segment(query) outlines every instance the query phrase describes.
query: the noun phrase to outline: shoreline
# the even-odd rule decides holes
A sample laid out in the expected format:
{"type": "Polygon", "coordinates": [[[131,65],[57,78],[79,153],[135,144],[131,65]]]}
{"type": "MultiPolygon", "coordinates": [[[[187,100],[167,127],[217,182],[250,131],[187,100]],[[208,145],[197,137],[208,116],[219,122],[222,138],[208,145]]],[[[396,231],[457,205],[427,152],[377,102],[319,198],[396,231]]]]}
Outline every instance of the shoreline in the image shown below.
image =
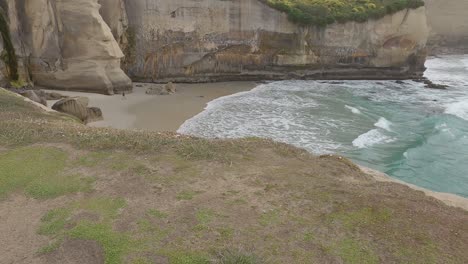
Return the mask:
{"type": "MultiPolygon", "coordinates": [[[[125,95],[125,98],[119,94],[109,96],[95,93],[62,91],[58,90],[45,90],[52,91],[69,96],[81,96],[88,97],[90,102],[89,106],[101,108],[105,120],[89,123],[88,125],[94,127],[108,127],[120,129],[139,129],[160,132],[176,132],[179,127],[187,120],[193,117],[203,111],[209,102],[217,98],[241,92],[250,90],[256,87],[260,83],[252,82],[240,81],[238,82],[200,83],[189,84],[187,83],[178,83],[174,84],[177,90],[175,94],[167,95],[149,95],[145,93],[148,88],[162,85],[151,83],[134,83],[133,92],[125,95]]],[[[56,101],[50,100],[47,105],[52,106],[56,101]]]]}
{"type": "MultiPolygon", "coordinates": [[[[176,132],[181,125],[187,120],[195,116],[204,110],[209,102],[218,98],[253,89],[260,84],[253,82],[225,82],[221,83],[183,84],[175,84],[177,88],[176,94],[168,95],[149,95],[145,94],[146,89],[157,84],[145,83],[134,83],[134,89],[133,93],[127,94],[125,99],[120,95],[114,95],[112,96],[92,93],[61,91],[53,90],[62,94],[72,96],[87,96],[90,100],[90,106],[95,106],[99,107],[103,110],[104,120],[95,122],[88,124],[89,126],[98,127],[108,127],[120,129],[137,129],[148,130],[156,132],[176,132]]],[[[358,165],[359,168],[365,173],[372,176],[376,181],[383,182],[391,182],[401,184],[410,187],[411,189],[424,192],[428,196],[432,197],[442,202],[447,205],[460,208],[464,210],[468,211],[468,198],[463,197],[455,194],[449,193],[438,192],[427,189],[399,180],[379,171],[358,165]]],[[[49,107],[56,101],[48,101],[49,107]]]]}
{"type": "Polygon", "coordinates": [[[455,194],[450,193],[440,192],[434,191],[405,182],[392,177],[382,172],[363,166],[357,165],[361,170],[363,172],[373,177],[376,181],[381,182],[389,182],[396,183],[407,186],[412,189],[418,191],[422,191],[426,195],[434,198],[449,206],[456,207],[468,211],[468,198],[463,197],[455,194]]]}

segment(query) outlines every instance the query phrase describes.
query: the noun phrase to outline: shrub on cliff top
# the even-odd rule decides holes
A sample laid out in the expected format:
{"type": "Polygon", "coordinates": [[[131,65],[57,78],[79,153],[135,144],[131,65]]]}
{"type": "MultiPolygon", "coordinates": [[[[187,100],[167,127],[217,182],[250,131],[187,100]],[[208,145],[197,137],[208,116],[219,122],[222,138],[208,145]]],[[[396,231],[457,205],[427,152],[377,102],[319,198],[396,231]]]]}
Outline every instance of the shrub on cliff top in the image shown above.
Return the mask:
{"type": "Polygon", "coordinates": [[[369,19],[375,19],[380,18],[388,14],[392,14],[401,10],[408,8],[417,8],[424,5],[423,0],[262,0],[272,7],[288,14],[288,17],[292,22],[305,25],[311,25],[324,26],[336,22],[343,23],[349,21],[365,22],[369,19]]]}

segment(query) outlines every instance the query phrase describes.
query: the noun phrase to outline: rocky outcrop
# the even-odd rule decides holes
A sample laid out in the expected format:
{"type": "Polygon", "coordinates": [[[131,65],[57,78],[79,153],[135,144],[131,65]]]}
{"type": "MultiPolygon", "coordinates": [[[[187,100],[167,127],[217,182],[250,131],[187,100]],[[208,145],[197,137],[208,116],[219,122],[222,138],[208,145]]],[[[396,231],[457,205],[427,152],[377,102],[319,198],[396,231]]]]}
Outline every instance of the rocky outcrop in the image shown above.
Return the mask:
{"type": "Polygon", "coordinates": [[[93,121],[102,120],[103,117],[102,112],[99,108],[95,107],[88,107],[89,99],[84,97],[74,97],[62,99],[55,103],[52,107],[52,109],[61,112],[74,116],[86,123],[92,122],[93,121]]]}
{"type": "Polygon", "coordinates": [[[333,24],[324,28],[299,26],[290,22],[284,14],[267,6],[259,0],[222,1],[206,0],[197,1],[181,0],[167,1],[153,0],[125,0],[128,23],[127,31],[137,40],[128,55],[134,59],[127,71],[134,80],[159,82],[176,81],[187,81],[191,82],[248,79],[322,78],[345,79],[373,79],[406,78],[420,76],[424,68],[425,46],[428,32],[424,7],[401,11],[378,20],[371,20],[364,23],[350,22],[343,24],[333,24]]]}
{"type": "Polygon", "coordinates": [[[47,99],[46,95],[43,91],[39,90],[38,91],[30,90],[27,90],[19,92],[19,94],[33,101],[34,102],[47,106],[47,99]]]}
{"type": "Polygon", "coordinates": [[[8,13],[10,32],[20,34],[18,38],[22,48],[16,48],[17,56],[21,58],[27,58],[29,73],[34,83],[39,86],[64,90],[91,91],[109,94],[121,91],[126,91],[132,88],[131,81],[120,68],[120,61],[123,56],[121,49],[113,36],[109,27],[104,21],[99,12],[100,6],[96,0],[0,0],[11,9],[15,8],[15,12],[8,13]]]}
{"type": "Polygon", "coordinates": [[[464,53],[468,53],[468,0],[425,0],[426,5],[428,22],[431,32],[428,42],[429,50],[431,54],[464,53]]]}

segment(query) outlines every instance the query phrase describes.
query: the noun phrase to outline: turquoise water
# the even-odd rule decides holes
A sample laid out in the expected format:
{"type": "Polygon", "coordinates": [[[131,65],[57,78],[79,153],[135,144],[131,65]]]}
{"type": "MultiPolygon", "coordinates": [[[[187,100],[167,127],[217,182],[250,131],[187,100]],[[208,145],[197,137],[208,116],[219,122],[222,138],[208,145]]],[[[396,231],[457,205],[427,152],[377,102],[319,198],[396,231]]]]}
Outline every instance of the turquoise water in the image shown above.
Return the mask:
{"type": "Polygon", "coordinates": [[[266,137],[298,146],[317,154],[338,153],[348,157],[358,163],[386,173],[391,176],[416,185],[437,191],[453,193],[468,197],[468,55],[466,56],[449,56],[429,59],[426,64],[426,77],[437,83],[442,83],[451,86],[448,90],[425,89],[423,84],[411,81],[398,82],[392,81],[290,81],[274,82],[258,86],[254,90],[220,98],[211,102],[205,111],[184,123],[178,132],[211,138],[234,138],[250,136],[266,137]]]}

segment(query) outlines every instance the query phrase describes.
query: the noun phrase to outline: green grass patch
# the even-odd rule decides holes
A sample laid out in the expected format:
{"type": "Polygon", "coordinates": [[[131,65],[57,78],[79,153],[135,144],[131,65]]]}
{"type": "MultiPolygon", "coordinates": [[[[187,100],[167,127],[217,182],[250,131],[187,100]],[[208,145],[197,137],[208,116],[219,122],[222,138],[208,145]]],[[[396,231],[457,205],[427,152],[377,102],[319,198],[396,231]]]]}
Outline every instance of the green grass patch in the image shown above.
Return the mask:
{"type": "Polygon", "coordinates": [[[92,152],[80,157],[79,157],[76,163],[81,166],[88,167],[95,167],[101,164],[104,160],[110,156],[110,154],[105,152],[92,152]]]}
{"type": "Polygon", "coordinates": [[[58,238],[56,243],[40,249],[40,251],[47,251],[59,246],[63,238],[69,237],[71,238],[93,240],[99,243],[103,247],[105,254],[105,263],[122,263],[122,257],[135,247],[140,246],[136,241],[132,241],[129,235],[112,230],[112,222],[118,215],[120,211],[126,204],[124,199],[120,198],[104,198],[92,198],[73,203],[64,208],[59,208],[51,210],[42,217],[38,233],[43,235],[47,235],[58,238]],[[100,215],[101,219],[97,222],[86,220],[73,219],[73,214],[82,211],[93,213],[100,215]]]}
{"type": "Polygon", "coordinates": [[[54,241],[47,245],[40,248],[37,252],[37,254],[41,255],[43,254],[47,254],[52,252],[56,250],[61,245],[62,241],[62,239],[57,239],[59,240],[54,241]]]}
{"type": "Polygon", "coordinates": [[[372,264],[379,263],[379,259],[377,255],[370,249],[366,246],[359,242],[353,239],[348,238],[343,240],[336,244],[332,247],[332,251],[337,255],[342,258],[343,262],[347,264],[372,264]]]}
{"type": "Polygon", "coordinates": [[[222,228],[218,228],[217,230],[222,238],[225,240],[229,240],[233,238],[234,233],[234,229],[230,227],[224,227],[222,228]]]}
{"type": "Polygon", "coordinates": [[[9,193],[23,189],[28,196],[39,199],[44,199],[53,198],[71,193],[82,192],[88,192],[92,190],[92,185],[95,179],[88,177],[83,177],[79,175],[65,175],[63,172],[66,166],[68,156],[67,153],[59,149],[50,147],[25,147],[10,151],[4,154],[0,155],[0,197],[6,197],[9,193]]]}
{"type": "Polygon", "coordinates": [[[280,221],[280,215],[278,210],[271,210],[267,212],[262,214],[259,221],[262,226],[266,226],[277,223],[280,221]]]}
{"type": "Polygon", "coordinates": [[[225,251],[221,251],[217,252],[216,257],[214,263],[221,264],[257,264],[264,263],[259,257],[252,253],[248,253],[242,250],[223,250],[225,251]]]}
{"type": "Polygon", "coordinates": [[[47,182],[42,179],[36,179],[27,185],[25,192],[30,196],[37,199],[44,199],[53,198],[67,194],[71,193],[84,192],[90,192],[92,189],[92,185],[96,179],[88,177],[82,177],[79,175],[75,175],[63,176],[55,175],[55,176],[47,178],[47,182]]]}
{"type": "Polygon", "coordinates": [[[209,256],[205,255],[207,254],[191,252],[173,251],[166,255],[169,257],[169,263],[172,264],[210,264],[209,256]]]}
{"type": "Polygon", "coordinates": [[[213,210],[209,209],[201,209],[196,212],[196,218],[199,224],[205,225],[211,222],[215,216],[215,214],[213,210]]]}
{"type": "Polygon", "coordinates": [[[385,208],[371,208],[367,207],[357,211],[347,212],[342,212],[334,213],[330,215],[330,220],[333,222],[338,222],[342,224],[346,229],[351,230],[356,228],[360,228],[365,227],[372,225],[378,225],[387,223],[392,217],[391,211],[385,208]]]}
{"type": "Polygon", "coordinates": [[[417,8],[425,5],[423,0],[262,0],[272,7],[288,14],[288,17],[292,22],[307,25],[311,25],[324,26],[336,22],[343,23],[349,21],[363,22],[372,19],[380,18],[388,14],[392,14],[407,8],[417,8]]]}
{"type": "Polygon", "coordinates": [[[122,198],[106,198],[108,197],[102,198],[93,198],[85,200],[78,202],[75,206],[80,209],[81,209],[101,215],[105,221],[113,220],[117,217],[121,209],[126,206],[126,201],[122,198]]]}
{"type": "Polygon", "coordinates": [[[72,238],[79,239],[93,240],[98,242],[103,248],[105,256],[105,264],[111,264],[122,263],[124,255],[128,253],[132,248],[133,243],[130,237],[126,234],[118,232],[113,231],[111,224],[93,223],[87,221],[83,221],[71,230],[69,234],[72,238]]]}
{"type": "Polygon", "coordinates": [[[58,235],[63,231],[68,219],[71,215],[72,210],[69,208],[59,208],[48,211],[41,219],[41,224],[38,231],[38,234],[45,235],[58,235]]]}
{"type": "Polygon", "coordinates": [[[146,213],[147,215],[161,219],[169,217],[168,216],[168,214],[160,211],[156,209],[149,209],[146,213]]]}
{"type": "Polygon", "coordinates": [[[183,191],[179,193],[178,193],[176,197],[177,200],[191,200],[198,194],[203,193],[199,191],[183,191]]]}

